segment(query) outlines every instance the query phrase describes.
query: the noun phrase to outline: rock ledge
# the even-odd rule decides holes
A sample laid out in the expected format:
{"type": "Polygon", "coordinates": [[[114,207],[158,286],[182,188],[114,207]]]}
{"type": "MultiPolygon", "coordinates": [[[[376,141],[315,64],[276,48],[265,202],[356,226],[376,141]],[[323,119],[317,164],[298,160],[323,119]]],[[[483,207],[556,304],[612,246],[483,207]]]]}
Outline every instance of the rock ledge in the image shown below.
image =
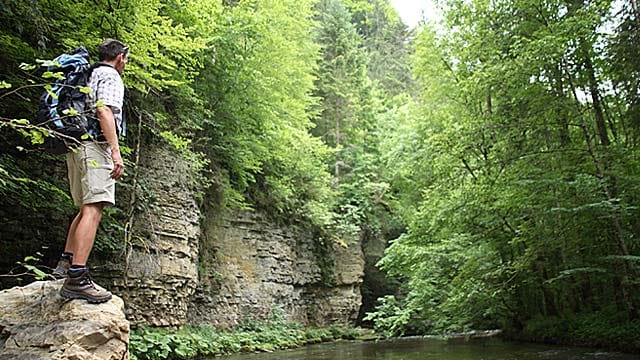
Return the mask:
{"type": "Polygon", "coordinates": [[[129,324],[124,315],[124,302],[116,295],[108,302],[97,305],[89,304],[83,300],[65,300],[58,294],[63,281],[57,281],[38,281],[25,286],[0,291],[0,360],[10,359],[21,360],[67,359],[72,360],[117,360],[128,359],[129,324]]]}

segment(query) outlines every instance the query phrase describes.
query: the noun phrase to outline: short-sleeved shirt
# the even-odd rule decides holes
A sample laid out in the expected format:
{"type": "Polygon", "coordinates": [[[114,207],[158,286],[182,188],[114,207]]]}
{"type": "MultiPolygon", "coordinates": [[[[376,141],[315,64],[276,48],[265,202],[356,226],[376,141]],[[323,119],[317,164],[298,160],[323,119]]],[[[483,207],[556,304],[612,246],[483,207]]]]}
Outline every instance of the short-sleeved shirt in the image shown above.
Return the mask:
{"type": "Polygon", "coordinates": [[[123,130],[123,111],[124,93],[125,91],[123,82],[117,70],[108,64],[104,64],[96,67],[93,71],[87,85],[92,90],[87,103],[88,109],[94,120],[89,122],[89,134],[100,137],[102,133],[96,114],[96,106],[100,101],[104,106],[108,106],[113,112],[116,124],[117,134],[124,135],[123,130]]]}

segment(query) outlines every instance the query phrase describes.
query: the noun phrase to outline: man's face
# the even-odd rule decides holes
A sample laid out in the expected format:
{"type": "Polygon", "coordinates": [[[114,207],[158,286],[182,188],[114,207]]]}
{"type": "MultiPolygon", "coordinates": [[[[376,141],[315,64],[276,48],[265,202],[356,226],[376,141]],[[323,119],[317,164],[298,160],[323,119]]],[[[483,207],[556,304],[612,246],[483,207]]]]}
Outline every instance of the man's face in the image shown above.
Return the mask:
{"type": "Polygon", "coordinates": [[[125,71],[124,70],[126,64],[128,60],[128,54],[122,54],[122,53],[118,55],[116,64],[114,66],[117,71],[121,74],[125,71]]]}

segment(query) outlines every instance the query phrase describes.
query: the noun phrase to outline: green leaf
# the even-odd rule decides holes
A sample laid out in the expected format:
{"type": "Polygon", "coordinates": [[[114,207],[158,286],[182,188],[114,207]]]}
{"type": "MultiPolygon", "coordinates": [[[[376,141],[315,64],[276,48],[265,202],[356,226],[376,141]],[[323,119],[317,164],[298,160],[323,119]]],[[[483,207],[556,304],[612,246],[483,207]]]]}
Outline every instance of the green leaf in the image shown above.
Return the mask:
{"type": "Polygon", "coordinates": [[[22,125],[29,125],[30,123],[28,119],[17,119],[12,121],[14,122],[14,123],[22,125]]]}
{"type": "Polygon", "coordinates": [[[33,272],[35,273],[37,281],[38,280],[42,280],[48,278],[48,274],[39,269],[34,267],[33,272]]]}
{"type": "Polygon", "coordinates": [[[79,113],[78,111],[72,108],[70,108],[62,111],[62,112],[64,115],[73,116],[80,114],[79,113]]]}
{"type": "Polygon", "coordinates": [[[43,144],[45,139],[48,135],[49,134],[44,133],[39,129],[31,129],[29,132],[31,138],[31,142],[34,146],[35,145],[43,144]]]}
{"type": "Polygon", "coordinates": [[[61,67],[61,64],[57,62],[52,60],[48,60],[36,59],[36,62],[40,64],[40,66],[45,67],[61,67]]]}
{"type": "Polygon", "coordinates": [[[37,67],[36,65],[32,64],[24,63],[24,62],[19,65],[19,68],[25,71],[30,71],[36,69],[37,67]]]}
{"type": "Polygon", "coordinates": [[[64,74],[61,72],[55,72],[47,71],[43,73],[42,77],[45,79],[49,79],[54,78],[58,80],[64,80],[65,78],[64,74]]]}
{"type": "Polygon", "coordinates": [[[183,138],[170,131],[164,131],[159,134],[163,138],[170,144],[178,150],[187,150],[189,145],[191,141],[188,139],[183,138]]]}
{"type": "Polygon", "coordinates": [[[54,99],[58,99],[58,97],[52,90],[52,85],[50,84],[46,84],[44,87],[46,91],[49,95],[50,96],[54,99]]]}
{"type": "Polygon", "coordinates": [[[78,87],[80,92],[84,94],[90,94],[92,91],[90,87],[82,86],[80,87],[78,87]]]}
{"type": "Polygon", "coordinates": [[[7,89],[12,87],[12,84],[8,83],[4,81],[0,81],[0,89],[7,89]]]}
{"type": "Polygon", "coordinates": [[[92,161],[89,161],[90,166],[95,167],[95,168],[99,167],[99,163],[95,160],[90,160],[92,161]]]}

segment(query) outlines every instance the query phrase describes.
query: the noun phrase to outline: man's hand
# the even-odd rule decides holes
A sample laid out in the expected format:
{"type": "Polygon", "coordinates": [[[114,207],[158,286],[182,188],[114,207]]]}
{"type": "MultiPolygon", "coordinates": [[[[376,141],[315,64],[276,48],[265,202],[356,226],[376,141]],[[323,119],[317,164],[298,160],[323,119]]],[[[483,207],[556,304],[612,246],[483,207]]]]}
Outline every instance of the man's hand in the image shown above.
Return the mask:
{"type": "Polygon", "coordinates": [[[124,165],[120,152],[118,148],[112,149],[111,156],[111,157],[113,161],[114,167],[110,174],[113,179],[117,181],[121,178],[124,173],[124,165]]]}

